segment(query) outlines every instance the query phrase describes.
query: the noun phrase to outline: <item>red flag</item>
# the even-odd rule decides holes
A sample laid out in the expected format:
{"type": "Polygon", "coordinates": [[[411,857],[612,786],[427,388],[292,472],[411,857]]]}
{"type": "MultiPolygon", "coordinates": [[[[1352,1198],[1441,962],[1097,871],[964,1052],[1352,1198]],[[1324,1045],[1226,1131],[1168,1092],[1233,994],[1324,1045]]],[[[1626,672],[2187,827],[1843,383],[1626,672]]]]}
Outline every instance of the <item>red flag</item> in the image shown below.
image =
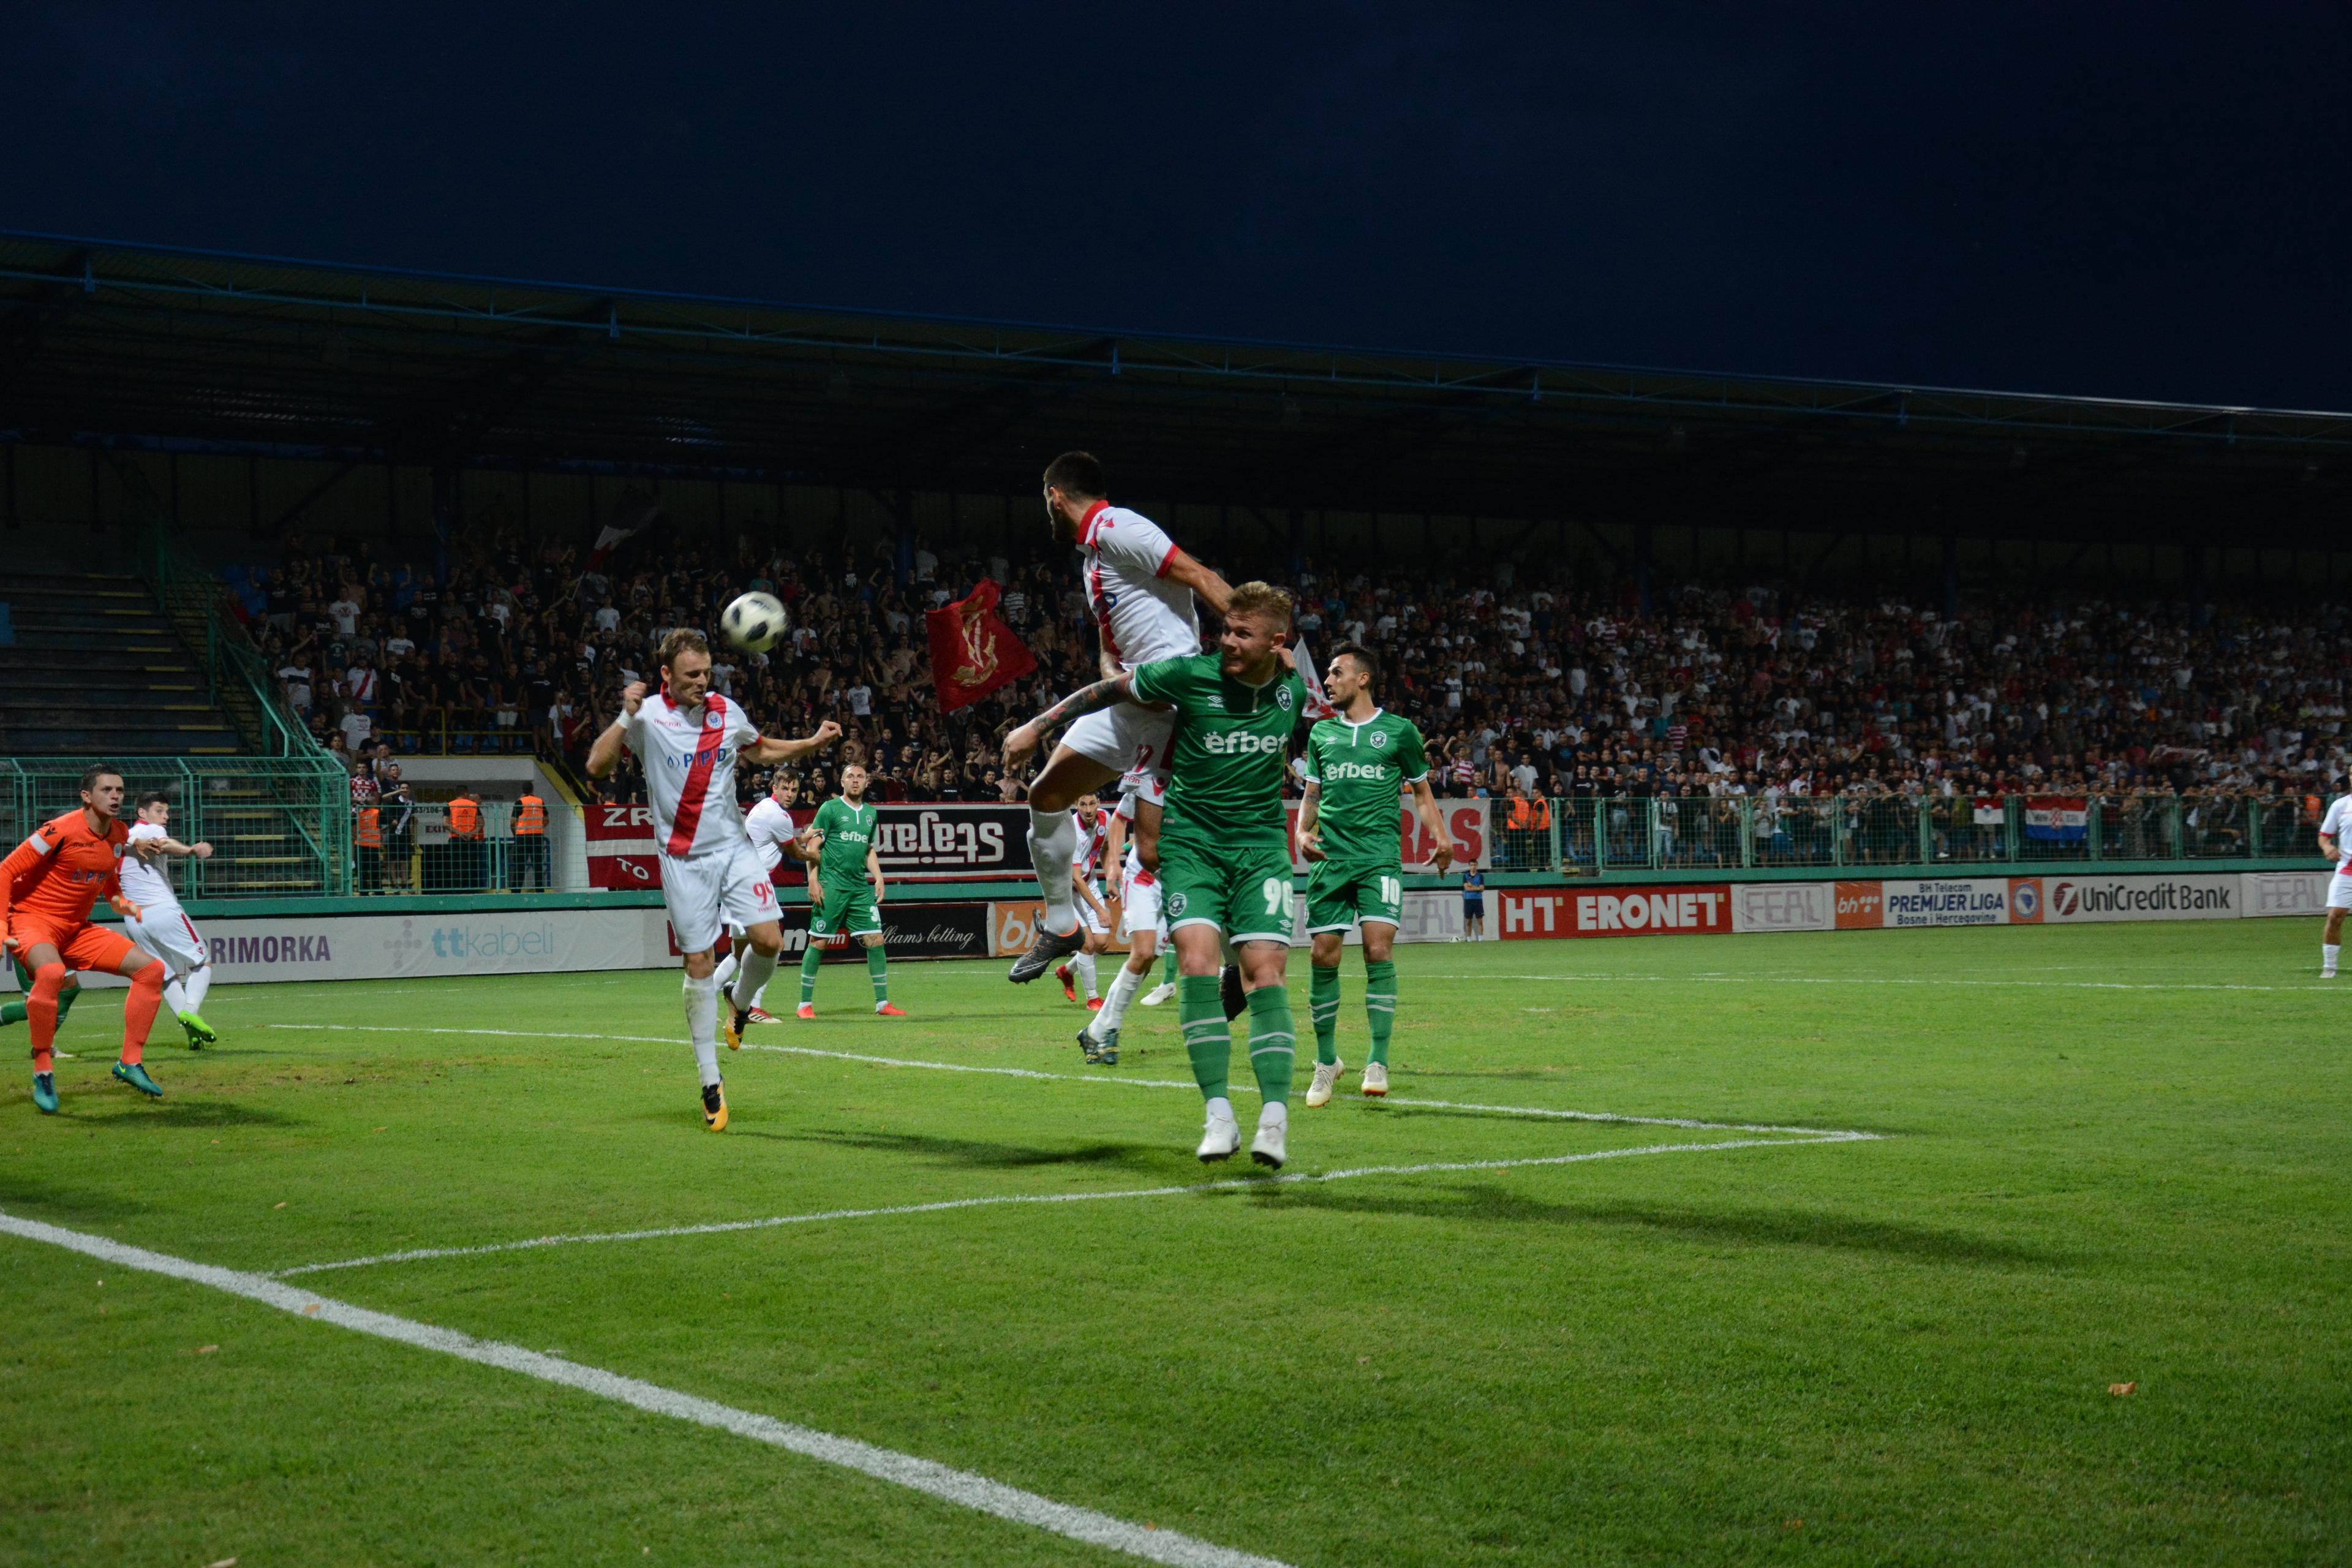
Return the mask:
{"type": "Polygon", "coordinates": [[[952,712],[1035,670],[1036,659],[994,611],[1001,593],[995,581],[983,579],[965,599],[927,612],[927,629],[936,691],[942,712],[952,712]]]}

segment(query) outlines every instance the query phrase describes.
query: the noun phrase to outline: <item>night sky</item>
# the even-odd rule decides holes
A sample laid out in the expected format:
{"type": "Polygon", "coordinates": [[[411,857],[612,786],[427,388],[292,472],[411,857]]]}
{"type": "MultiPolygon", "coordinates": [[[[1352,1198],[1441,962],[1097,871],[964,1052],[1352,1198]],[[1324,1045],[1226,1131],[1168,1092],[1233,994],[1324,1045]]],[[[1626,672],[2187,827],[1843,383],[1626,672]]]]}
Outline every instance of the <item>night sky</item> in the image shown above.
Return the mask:
{"type": "Polygon", "coordinates": [[[2352,80],[2344,6],[1071,6],[397,7],[10,6],[0,63],[0,226],[351,262],[1108,327],[1778,374],[2301,407],[2352,407],[2352,80]]]}

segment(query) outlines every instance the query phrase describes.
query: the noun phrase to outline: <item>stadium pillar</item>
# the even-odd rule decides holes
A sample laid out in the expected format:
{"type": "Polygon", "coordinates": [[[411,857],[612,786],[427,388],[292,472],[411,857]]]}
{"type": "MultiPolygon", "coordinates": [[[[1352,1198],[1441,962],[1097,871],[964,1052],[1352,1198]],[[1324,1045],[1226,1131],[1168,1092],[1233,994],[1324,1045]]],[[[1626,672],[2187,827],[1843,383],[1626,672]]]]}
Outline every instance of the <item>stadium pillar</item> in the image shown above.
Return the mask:
{"type": "Polygon", "coordinates": [[[1646,521],[1638,525],[1635,531],[1635,570],[1639,613],[1645,620],[1652,614],[1652,570],[1654,552],[1654,526],[1646,521]]]}

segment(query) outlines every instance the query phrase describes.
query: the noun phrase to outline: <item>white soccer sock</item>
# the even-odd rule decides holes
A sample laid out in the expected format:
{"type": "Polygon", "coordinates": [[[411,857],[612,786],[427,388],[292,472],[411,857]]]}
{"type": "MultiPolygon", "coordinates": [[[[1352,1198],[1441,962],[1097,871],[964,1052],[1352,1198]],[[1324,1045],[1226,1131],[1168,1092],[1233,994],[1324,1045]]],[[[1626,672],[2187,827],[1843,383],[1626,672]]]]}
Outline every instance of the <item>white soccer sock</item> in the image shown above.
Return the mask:
{"type": "Polygon", "coordinates": [[[1076,823],[1068,811],[1043,812],[1032,808],[1028,841],[1044,905],[1042,922],[1046,931],[1065,936],[1077,928],[1071,871],[1079,845],[1076,823]]]}
{"type": "Polygon", "coordinates": [[[739,946],[719,961],[714,970],[714,980],[722,992],[729,989],[732,979],[740,966],[740,954],[742,950],[739,946]]]}
{"type": "MultiPolygon", "coordinates": [[[[191,1011],[194,1005],[188,998],[181,983],[176,979],[168,979],[164,984],[163,990],[164,1004],[175,1016],[191,1011]]],[[[2331,952],[2329,967],[2333,968],[2333,955],[2331,952]]]]}
{"type": "Polygon", "coordinates": [[[188,1011],[200,1011],[212,984],[213,972],[208,963],[197,966],[184,981],[184,989],[188,1000],[188,1011]]]}
{"type": "Polygon", "coordinates": [[[2324,973],[2332,973],[2337,972],[2341,944],[2324,944],[2322,949],[2324,973]]]}
{"type": "Polygon", "coordinates": [[[715,975],[698,978],[688,974],[684,983],[687,1022],[703,1087],[719,1083],[721,1077],[718,1063],[717,1019],[718,986],[715,975]]]}
{"type": "Polygon", "coordinates": [[[1083,952],[1073,956],[1070,961],[1071,966],[1084,982],[1084,992],[1087,998],[1093,999],[1099,994],[1097,984],[1096,956],[1083,952]]]}
{"type": "Polygon", "coordinates": [[[748,1008],[757,1005],[758,1000],[777,967],[778,957],[753,946],[745,951],[729,994],[730,1000],[738,1008],[748,1008]]]}
{"type": "Polygon", "coordinates": [[[1125,1013],[1146,976],[1123,964],[1115,974],[1103,1006],[1087,1026],[1089,1036],[1098,1041],[1119,1027],[1125,1013]]]}

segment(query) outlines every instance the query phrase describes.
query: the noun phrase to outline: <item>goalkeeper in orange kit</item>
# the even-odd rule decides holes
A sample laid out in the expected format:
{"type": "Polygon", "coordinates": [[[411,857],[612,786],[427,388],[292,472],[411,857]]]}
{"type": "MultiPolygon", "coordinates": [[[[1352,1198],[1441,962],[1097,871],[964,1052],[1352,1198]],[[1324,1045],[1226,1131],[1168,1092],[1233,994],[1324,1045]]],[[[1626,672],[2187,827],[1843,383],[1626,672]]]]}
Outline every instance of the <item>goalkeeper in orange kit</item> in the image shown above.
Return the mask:
{"type": "Polygon", "coordinates": [[[128,829],[118,817],[125,789],[121,774],[100,765],[84,773],[80,792],[83,806],[44,824],[0,864],[0,946],[32,972],[33,983],[26,1003],[32,1037],[35,1104],[45,1114],[58,1110],[52,1056],[61,995],[69,970],[115,973],[131,981],[124,1009],[124,1041],[113,1076],[151,1097],[163,1092],[141,1063],[144,1043],[161,1002],[166,968],[120,932],[99,925],[88,918],[98,898],[104,897],[118,912],[135,919],[140,910],[120,892],[120,859],[127,851],[128,829]]]}

